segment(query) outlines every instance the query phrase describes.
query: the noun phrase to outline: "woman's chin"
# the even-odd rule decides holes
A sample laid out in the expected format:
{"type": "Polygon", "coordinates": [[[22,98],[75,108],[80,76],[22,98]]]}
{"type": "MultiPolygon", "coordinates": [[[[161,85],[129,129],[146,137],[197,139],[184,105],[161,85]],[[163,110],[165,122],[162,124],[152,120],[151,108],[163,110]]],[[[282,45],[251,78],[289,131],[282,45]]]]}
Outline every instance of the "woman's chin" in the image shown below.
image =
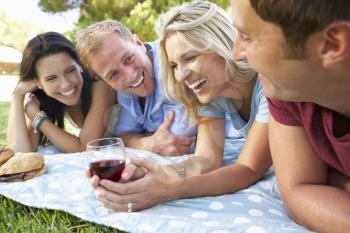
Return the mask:
{"type": "Polygon", "coordinates": [[[197,97],[199,101],[201,104],[205,104],[205,105],[210,103],[211,102],[213,98],[209,98],[208,96],[198,96],[197,94],[197,97]]]}

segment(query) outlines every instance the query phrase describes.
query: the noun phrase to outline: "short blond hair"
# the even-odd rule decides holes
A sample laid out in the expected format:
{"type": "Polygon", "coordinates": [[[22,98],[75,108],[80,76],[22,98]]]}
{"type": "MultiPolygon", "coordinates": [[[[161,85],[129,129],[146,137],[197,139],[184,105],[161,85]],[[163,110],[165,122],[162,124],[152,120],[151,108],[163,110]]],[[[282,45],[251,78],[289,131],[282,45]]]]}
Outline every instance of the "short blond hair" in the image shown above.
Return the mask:
{"type": "Polygon", "coordinates": [[[160,73],[163,78],[162,83],[165,94],[168,98],[182,103],[185,107],[187,114],[190,115],[192,124],[198,117],[197,109],[201,104],[195,94],[184,85],[176,81],[173,71],[170,66],[167,55],[165,46],[166,40],[168,36],[175,33],[177,35],[192,48],[201,53],[215,53],[225,61],[225,70],[229,81],[242,83],[251,81],[256,76],[256,72],[250,67],[246,61],[238,62],[233,60],[232,55],[232,48],[237,37],[237,32],[233,26],[229,17],[223,9],[213,3],[206,1],[194,1],[192,2],[183,4],[172,8],[167,12],[159,17],[156,26],[156,30],[159,37],[160,73]]]}
{"type": "Polygon", "coordinates": [[[129,29],[124,25],[118,21],[112,20],[102,20],[104,21],[97,22],[78,32],[77,38],[77,42],[76,47],[82,63],[87,69],[94,73],[94,72],[91,68],[89,58],[92,53],[96,52],[100,49],[102,40],[111,34],[115,33],[123,39],[130,41],[132,41],[133,37],[129,29]]]}

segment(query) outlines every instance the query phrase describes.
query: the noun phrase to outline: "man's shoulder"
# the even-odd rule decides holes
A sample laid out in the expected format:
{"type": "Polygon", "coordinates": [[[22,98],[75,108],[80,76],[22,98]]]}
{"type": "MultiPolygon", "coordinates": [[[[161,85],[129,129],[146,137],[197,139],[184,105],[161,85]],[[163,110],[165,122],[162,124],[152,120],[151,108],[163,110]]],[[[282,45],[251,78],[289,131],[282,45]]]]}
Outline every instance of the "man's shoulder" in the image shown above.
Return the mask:
{"type": "Polygon", "coordinates": [[[311,116],[315,116],[315,112],[316,113],[321,111],[323,107],[311,102],[291,102],[280,100],[268,98],[267,97],[269,110],[274,119],[283,124],[288,125],[302,125],[304,120],[311,116]]]}
{"type": "Polygon", "coordinates": [[[325,107],[323,107],[311,102],[300,102],[292,101],[294,102],[280,100],[269,98],[267,97],[268,102],[270,108],[270,106],[281,110],[283,109],[284,111],[301,112],[308,111],[316,109],[321,109],[325,107]]]}

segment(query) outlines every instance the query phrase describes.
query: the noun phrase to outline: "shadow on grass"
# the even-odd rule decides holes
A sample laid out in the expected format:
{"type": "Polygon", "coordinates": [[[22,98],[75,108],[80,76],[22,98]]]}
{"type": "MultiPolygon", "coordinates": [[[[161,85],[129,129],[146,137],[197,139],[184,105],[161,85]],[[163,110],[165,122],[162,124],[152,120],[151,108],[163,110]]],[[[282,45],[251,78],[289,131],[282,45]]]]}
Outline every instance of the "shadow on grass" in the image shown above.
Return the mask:
{"type": "Polygon", "coordinates": [[[39,209],[22,205],[0,195],[0,232],[53,232],[57,233],[66,232],[94,232],[98,233],[111,232],[122,233],[122,231],[88,222],[61,211],[55,210],[39,209]]]}

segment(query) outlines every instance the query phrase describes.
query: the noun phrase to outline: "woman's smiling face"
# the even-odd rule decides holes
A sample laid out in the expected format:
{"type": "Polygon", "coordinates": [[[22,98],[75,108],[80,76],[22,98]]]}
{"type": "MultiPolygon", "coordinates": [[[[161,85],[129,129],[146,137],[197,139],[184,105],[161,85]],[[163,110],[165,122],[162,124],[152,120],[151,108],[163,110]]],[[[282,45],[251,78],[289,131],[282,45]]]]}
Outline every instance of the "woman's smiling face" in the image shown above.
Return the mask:
{"type": "Polygon", "coordinates": [[[176,80],[192,90],[200,102],[204,104],[208,103],[218,96],[221,95],[227,86],[227,76],[225,70],[225,62],[223,58],[213,53],[205,53],[199,52],[191,47],[189,42],[185,42],[175,33],[171,33],[166,39],[165,45],[169,63],[176,80]]]}
{"type": "Polygon", "coordinates": [[[71,106],[76,104],[80,101],[80,96],[83,84],[83,79],[81,73],[81,67],[70,57],[68,53],[64,52],[61,52],[56,54],[50,55],[39,59],[36,64],[36,69],[38,78],[38,82],[41,87],[46,94],[47,95],[61,102],[66,105],[71,106]]]}

